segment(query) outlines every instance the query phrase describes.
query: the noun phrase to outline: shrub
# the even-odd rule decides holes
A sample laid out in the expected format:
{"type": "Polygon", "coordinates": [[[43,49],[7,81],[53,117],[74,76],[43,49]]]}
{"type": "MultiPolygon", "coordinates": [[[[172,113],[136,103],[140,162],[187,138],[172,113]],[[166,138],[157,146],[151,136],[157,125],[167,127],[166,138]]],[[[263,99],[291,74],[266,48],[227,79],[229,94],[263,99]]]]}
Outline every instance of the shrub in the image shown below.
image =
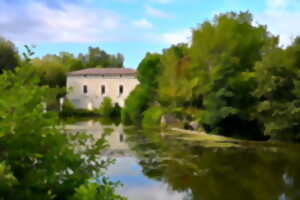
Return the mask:
{"type": "Polygon", "coordinates": [[[98,113],[102,116],[107,117],[111,117],[114,111],[114,107],[113,106],[112,101],[109,97],[105,97],[102,102],[98,110],[98,113]]]}
{"type": "Polygon", "coordinates": [[[63,109],[61,113],[59,114],[63,117],[88,117],[99,116],[99,113],[96,111],[92,111],[84,109],[79,109],[75,108],[71,101],[67,99],[64,102],[63,109]]]}
{"type": "Polygon", "coordinates": [[[141,86],[137,86],[135,90],[131,92],[130,96],[127,99],[125,103],[125,108],[122,110],[121,119],[124,124],[132,124],[139,125],[143,116],[143,112],[148,108],[153,96],[150,91],[146,88],[141,86]]]}
{"type": "MultiPolygon", "coordinates": [[[[68,134],[58,127],[59,119],[55,112],[43,112],[43,103],[49,93],[49,88],[39,86],[39,80],[33,75],[28,67],[16,68],[16,73],[8,72],[4,72],[0,77],[0,91],[1,95],[0,108],[0,145],[1,149],[0,160],[0,199],[8,199],[12,200],[27,199],[43,199],[47,200],[54,199],[75,199],[72,197],[82,197],[78,188],[83,188],[90,180],[103,175],[102,169],[106,168],[109,163],[98,158],[102,149],[106,147],[106,143],[103,138],[95,141],[92,136],[80,133],[74,135],[68,134]]],[[[101,200],[112,200],[121,199],[114,192],[114,186],[107,182],[103,182],[91,187],[86,187],[86,193],[91,193],[97,190],[101,194],[111,194],[110,197],[106,196],[96,196],[101,200]]]]}
{"type": "Polygon", "coordinates": [[[155,107],[151,107],[144,112],[143,114],[142,127],[145,128],[152,128],[159,127],[160,125],[160,121],[161,117],[166,111],[162,107],[156,106],[155,107]]]}
{"type": "Polygon", "coordinates": [[[121,115],[121,111],[122,109],[117,102],[115,105],[111,116],[114,117],[116,117],[120,119],[121,115]]]}

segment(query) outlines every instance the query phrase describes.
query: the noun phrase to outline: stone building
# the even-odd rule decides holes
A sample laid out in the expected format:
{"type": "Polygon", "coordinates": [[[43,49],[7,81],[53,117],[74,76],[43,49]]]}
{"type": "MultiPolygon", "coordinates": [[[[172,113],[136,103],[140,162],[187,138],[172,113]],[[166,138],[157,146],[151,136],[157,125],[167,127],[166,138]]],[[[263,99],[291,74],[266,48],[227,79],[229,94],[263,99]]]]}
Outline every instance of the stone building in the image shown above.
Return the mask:
{"type": "Polygon", "coordinates": [[[120,68],[88,68],[90,69],[85,69],[68,73],[67,76],[67,91],[68,89],[67,99],[69,99],[76,108],[80,108],[85,109],[92,110],[99,107],[105,97],[111,97],[113,104],[118,103],[122,107],[124,106],[124,102],[131,92],[139,83],[136,77],[136,71],[132,69],[120,68]]]}

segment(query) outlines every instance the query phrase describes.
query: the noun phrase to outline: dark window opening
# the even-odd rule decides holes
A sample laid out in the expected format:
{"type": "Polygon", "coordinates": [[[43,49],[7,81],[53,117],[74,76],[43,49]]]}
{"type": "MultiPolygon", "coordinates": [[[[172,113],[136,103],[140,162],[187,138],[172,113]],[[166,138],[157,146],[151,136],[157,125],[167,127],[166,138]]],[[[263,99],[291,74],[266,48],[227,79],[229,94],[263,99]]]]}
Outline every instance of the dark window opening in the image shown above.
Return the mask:
{"type": "Polygon", "coordinates": [[[123,85],[120,85],[119,88],[119,95],[122,95],[124,91],[124,89],[123,85]]]}
{"type": "Polygon", "coordinates": [[[105,95],[106,90],[105,92],[105,86],[103,84],[101,87],[101,95],[105,95]]]}
{"type": "Polygon", "coordinates": [[[119,138],[121,143],[122,142],[124,141],[124,135],[122,134],[120,134],[119,138]]]}
{"type": "Polygon", "coordinates": [[[88,89],[87,85],[84,85],[83,88],[83,93],[86,94],[88,93],[88,89]]]}

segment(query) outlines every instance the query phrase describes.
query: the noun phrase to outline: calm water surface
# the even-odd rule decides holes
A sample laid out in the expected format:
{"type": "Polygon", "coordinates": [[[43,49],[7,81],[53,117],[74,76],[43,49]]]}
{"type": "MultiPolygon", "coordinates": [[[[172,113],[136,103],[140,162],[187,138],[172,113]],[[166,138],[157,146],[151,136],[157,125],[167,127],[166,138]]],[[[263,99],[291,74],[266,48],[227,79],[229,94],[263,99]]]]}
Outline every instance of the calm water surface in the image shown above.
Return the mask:
{"type": "Polygon", "coordinates": [[[127,129],[120,125],[104,125],[94,121],[87,121],[74,123],[66,128],[76,131],[83,131],[100,137],[105,133],[109,133],[106,137],[110,147],[106,149],[103,156],[116,159],[116,163],[107,169],[107,175],[114,181],[121,181],[124,186],[117,191],[130,200],[241,200],[252,200],[256,199],[267,200],[300,200],[300,145],[291,144],[247,143],[228,145],[209,145],[198,142],[184,141],[173,134],[163,133],[156,131],[144,131],[133,129],[127,129]]]}

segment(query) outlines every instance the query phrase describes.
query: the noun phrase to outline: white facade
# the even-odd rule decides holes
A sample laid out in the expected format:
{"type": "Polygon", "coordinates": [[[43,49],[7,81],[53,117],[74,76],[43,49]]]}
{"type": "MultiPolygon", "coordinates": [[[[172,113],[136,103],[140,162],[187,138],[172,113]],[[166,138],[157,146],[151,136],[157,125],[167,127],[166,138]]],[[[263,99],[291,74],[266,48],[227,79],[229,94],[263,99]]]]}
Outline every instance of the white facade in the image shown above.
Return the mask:
{"type": "Polygon", "coordinates": [[[68,90],[67,98],[71,101],[73,105],[77,108],[92,110],[100,107],[102,102],[105,97],[111,97],[113,104],[118,103],[123,108],[126,99],[130,93],[139,83],[135,75],[131,74],[103,74],[101,75],[68,75],[67,80],[67,92],[68,90]]]}

